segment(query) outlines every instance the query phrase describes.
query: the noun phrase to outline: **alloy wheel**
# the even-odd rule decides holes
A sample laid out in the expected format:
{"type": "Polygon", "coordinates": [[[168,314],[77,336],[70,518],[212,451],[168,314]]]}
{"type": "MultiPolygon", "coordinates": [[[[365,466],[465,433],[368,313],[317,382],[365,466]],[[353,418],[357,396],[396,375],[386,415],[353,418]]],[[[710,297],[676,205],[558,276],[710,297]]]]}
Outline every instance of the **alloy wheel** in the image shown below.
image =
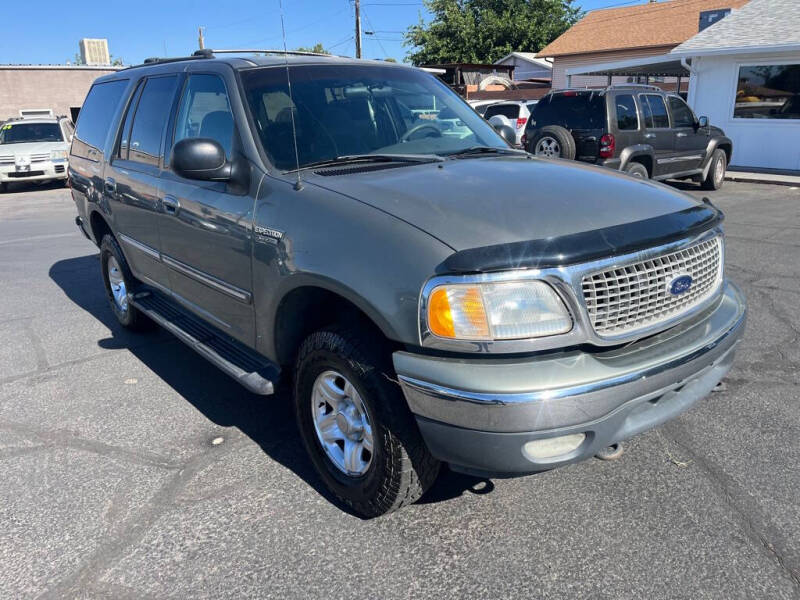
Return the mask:
{"type": "Polygon", "coordinates": [[[336,468],[348,476],[355,477],[364,475],[369,468],[373,457],[373,444],[372,421],[365,404],[359,393],[348,379],[339,372],[328,370],[318,376],[313,386],[311,397],[314,428],[318,440],[327,456],[336,468]]]}

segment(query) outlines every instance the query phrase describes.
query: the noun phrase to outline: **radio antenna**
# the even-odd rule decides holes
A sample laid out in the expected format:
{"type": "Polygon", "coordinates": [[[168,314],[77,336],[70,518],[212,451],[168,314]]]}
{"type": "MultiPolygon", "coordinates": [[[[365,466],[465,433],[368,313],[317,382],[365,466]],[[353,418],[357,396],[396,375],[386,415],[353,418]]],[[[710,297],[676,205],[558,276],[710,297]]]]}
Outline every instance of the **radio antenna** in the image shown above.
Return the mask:
{"type": "Polygon", "coordinates": [[[292,134],[296,164],[296,181],[294,187],[295,191],[300,191],[303,187],[300,173],[299,156],[296,132],[295,117],[295,110],[296,106],[293,99],[292,89],[288,56],[284,19],[284,12],[282,4],[282,0],[279,0],[282,34],[284,54],[288,91],[289,98],[291,103],[290,111],[292,130],[292,134]]]}

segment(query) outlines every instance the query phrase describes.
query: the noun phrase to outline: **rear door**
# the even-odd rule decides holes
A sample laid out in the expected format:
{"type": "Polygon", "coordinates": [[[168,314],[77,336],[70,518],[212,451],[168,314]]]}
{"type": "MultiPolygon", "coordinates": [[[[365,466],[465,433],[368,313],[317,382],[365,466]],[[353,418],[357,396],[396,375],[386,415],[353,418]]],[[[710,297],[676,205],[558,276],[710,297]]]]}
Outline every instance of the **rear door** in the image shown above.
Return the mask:
{"type": "Polygon", "coordinates": [[[159,227],[161,208],[159,197],[159,177],[165,128],[177,87],[178,77],[175,73],[143,79],[130,99],[110,163],[105,175],[104,192],[114,215],[116,228],[132,270],[140,279],[164,288],[169,288],[167,269],[160,260],[161,242],[159,227]]]}
{"type": "Polygon", "coordinates": [[[668,96],[668,102],[675,138],[675,165],[672,172],[685,171],[699,169],[704,159],[708,142],[708,134],[699,128],[694,114],[687,104],[679,96],[668,96]]]}
{"type": "Polygon", "coordinates": [[[661,94],[640,94],[639,99],[642,109],[645,128],[644,141],[653,147],[656,161],[653,170],[653,176],[658,176],[670,173],[676,172],[673,159],[674,151],[674,133],[670,126],[669,116],[664,98],[661,94]]]}
{"type": "Polygon", "coordinates": [[[572,133],[576,146],[576,159],[588,162],[596,162],[599,157],[600,138],[607,132],[606,121],[605,96],[597,92],[570,91],[546,96],[536,104],[528,126],[528,138],[532,129],[552,125],[563,127],[572,133]]]}
{"type": "MultiPolygon", "coordinates": [[[[248,344],[255,344],[251,270],[251,228],[253,212],[253,201],[248,192],[226,182],[202,181],[183,178],[172,170],[167,159],[161,182],[161,201],[166,210],[161,222],[163,260],[168,265],[171,290],[183,304],[230,335],[248,344]]],[[[228,161],[234,158],[238,143],[237,124],[233,116],[229,91],[223,78],[216,73],[190,73],[186,80],[170,131],[169,145],[186,138],[211,138],[220,143],[225,150],[228,161]]]]}

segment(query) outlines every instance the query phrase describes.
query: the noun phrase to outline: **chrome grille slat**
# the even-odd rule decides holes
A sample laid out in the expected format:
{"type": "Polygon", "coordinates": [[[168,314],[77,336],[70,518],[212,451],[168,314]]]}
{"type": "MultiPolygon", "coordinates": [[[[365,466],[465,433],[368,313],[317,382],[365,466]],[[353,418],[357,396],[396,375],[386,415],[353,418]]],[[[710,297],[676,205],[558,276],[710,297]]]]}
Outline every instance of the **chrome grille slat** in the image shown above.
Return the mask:
{"type": "Polygon", "coordinates": [[[30,157],[31,162],[40,162],[45,161],[50,159],[50,153],[48,152],[49,153],[31,154],[30,157]]]}
{"type": "Polygon", "coordinates": [[[601,336],[613,336],[631,334],[677,317],[702,303],[718,290],[722,280],[722,240],[719,236],[683,249],[645,260],[585,275],[582,280],[582,289],[589,319],[596,333],[601,336]],[[683,274],[689,274],[692,278],[692,285],[687,292],[673,296],[667,289],[671,279],[683,274]]]}

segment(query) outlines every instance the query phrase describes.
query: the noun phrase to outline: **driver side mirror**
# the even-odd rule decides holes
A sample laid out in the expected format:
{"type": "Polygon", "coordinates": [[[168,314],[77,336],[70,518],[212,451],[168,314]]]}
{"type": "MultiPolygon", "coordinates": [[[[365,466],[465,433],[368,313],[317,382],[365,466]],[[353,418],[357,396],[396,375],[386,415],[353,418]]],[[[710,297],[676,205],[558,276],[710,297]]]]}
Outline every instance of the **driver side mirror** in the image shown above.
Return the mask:
{"type": "Polygon", "coordinates": [[[706,128],[709,124],[709,120],[707,116],[700,116],[698,119],[698,127],[702,128],[706,128]]]}
{"type": "Polygon", "coordinates": [[[516,134],[513,128],[503,123],[494,123],[493,126],[499,134],[509,145],[514,146],[516,143],[516,134]]]}
{"type": "Polygon", "coordinates": [[[230,181],[232,174],[232,163],[226,159],[225,151],[221,144],[215,140],[208,138],[186,138],[176,143],[173,148],[170,160],[171,167],[178,175],[190,179],[210,181],[230,181]]]}

